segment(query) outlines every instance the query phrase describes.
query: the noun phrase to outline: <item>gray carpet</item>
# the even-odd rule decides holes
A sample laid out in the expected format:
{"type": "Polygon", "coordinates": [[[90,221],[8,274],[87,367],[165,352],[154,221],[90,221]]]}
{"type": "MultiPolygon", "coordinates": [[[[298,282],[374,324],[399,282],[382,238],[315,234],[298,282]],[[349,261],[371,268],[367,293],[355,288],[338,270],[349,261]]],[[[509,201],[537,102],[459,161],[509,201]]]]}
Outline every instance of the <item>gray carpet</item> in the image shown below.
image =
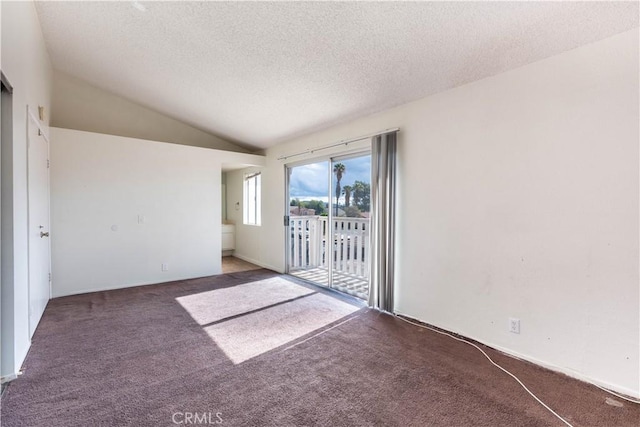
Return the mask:
{"type": "MultiPolygon", "coordinates": [[[[493,367],[477,351],[461,343],[367,309],[264,269],[186,281],[52,299],[35,335],[23,375],[11,384],[2,399],[2,426],[172,426],[188,417],[193,421],[232,426],[548,426],[562,425],[528,395],[510,378],[493,367]]],[[[596,388],[487,349],[494,358],[517,375],[546,402],[576,426],[640,426],[640,407],[627,403],[615,407],[605,402],[609,396],[596,388]]]]}

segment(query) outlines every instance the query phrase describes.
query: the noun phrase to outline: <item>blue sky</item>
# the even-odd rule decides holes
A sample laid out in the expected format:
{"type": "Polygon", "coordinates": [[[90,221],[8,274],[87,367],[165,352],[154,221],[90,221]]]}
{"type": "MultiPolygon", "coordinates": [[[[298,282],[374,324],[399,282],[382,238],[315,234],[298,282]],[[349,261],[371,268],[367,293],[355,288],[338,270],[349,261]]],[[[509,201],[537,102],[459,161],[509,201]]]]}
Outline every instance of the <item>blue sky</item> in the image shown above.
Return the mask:
{"type": "MultiPolygon", "coordinates": [[[[328,176],[329,162],[321,162],[302,166],[294,167],[290,178],[290,194],[291,198],[298,198],[302,200],[318,199],[319,200],[327,201],[328,189],[328,176]]],[[[346,169],[341,182],[341,187],[347,185],[351,185],[357,180],[365,182],[370,182],[370,166],[371,160],[370,156],[365,156],[339,161],[345,165],[346,169]]],[[[332,186],[335,186],[335,176],[332,176],[332,186]]]]}

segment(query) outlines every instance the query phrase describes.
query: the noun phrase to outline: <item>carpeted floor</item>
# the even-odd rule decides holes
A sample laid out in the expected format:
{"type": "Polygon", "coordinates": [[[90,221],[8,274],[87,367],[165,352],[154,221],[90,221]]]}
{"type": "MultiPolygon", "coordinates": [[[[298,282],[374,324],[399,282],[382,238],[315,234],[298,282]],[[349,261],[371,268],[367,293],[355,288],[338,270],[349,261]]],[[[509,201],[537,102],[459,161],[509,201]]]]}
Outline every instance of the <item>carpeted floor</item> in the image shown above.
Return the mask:
{"type": "MultiPolygon", "coordinates": [[[[49,303],[26,361],[24,375],[12,382],[2,399],[2,426],[170,426],[178,424],[216,424],[231,426],[553,426],[562,424],[530,397],[512,379],[489,364],[480,353],[466,345],[298,283],[294,280],[263,269],[200,279],[54,299],[49,303]]],[[[550,406],[576,426],[640,426],[640,407],[626,402],[612,407],[610,396],[596,388],[487,349],[494,359],[517,375],[550,406]]]]}

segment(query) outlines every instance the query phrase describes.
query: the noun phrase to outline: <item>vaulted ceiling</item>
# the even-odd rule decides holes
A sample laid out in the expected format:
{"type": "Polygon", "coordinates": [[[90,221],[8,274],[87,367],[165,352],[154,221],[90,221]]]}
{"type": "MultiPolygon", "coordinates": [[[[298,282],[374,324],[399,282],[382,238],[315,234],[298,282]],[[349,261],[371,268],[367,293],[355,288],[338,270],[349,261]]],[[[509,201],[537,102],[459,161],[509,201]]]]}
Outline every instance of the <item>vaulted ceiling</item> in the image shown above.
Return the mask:
{"type": "Polygon", "coordinates": [[[37,2],[37,10],[54,68],[223,138],[261,148],[350,119],[373,113],[472,81],[487,77],[639,26],[637,2],[314,2],[126,2],[37,2]]]}

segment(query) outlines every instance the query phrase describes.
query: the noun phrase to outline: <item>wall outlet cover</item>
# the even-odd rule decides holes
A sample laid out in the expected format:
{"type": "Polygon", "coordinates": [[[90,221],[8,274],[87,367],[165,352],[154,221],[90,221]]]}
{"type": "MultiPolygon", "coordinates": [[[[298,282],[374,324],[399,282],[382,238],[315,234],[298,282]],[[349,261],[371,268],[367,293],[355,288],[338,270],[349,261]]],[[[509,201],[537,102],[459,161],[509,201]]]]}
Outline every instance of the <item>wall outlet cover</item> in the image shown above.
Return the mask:
{"type": "Polygon", "coordinates": [[[520,334],[520,319],[514,318],[509,318],[509,322],[508,329],[509,327],[509,332],[517,334],[520,334]]]}

